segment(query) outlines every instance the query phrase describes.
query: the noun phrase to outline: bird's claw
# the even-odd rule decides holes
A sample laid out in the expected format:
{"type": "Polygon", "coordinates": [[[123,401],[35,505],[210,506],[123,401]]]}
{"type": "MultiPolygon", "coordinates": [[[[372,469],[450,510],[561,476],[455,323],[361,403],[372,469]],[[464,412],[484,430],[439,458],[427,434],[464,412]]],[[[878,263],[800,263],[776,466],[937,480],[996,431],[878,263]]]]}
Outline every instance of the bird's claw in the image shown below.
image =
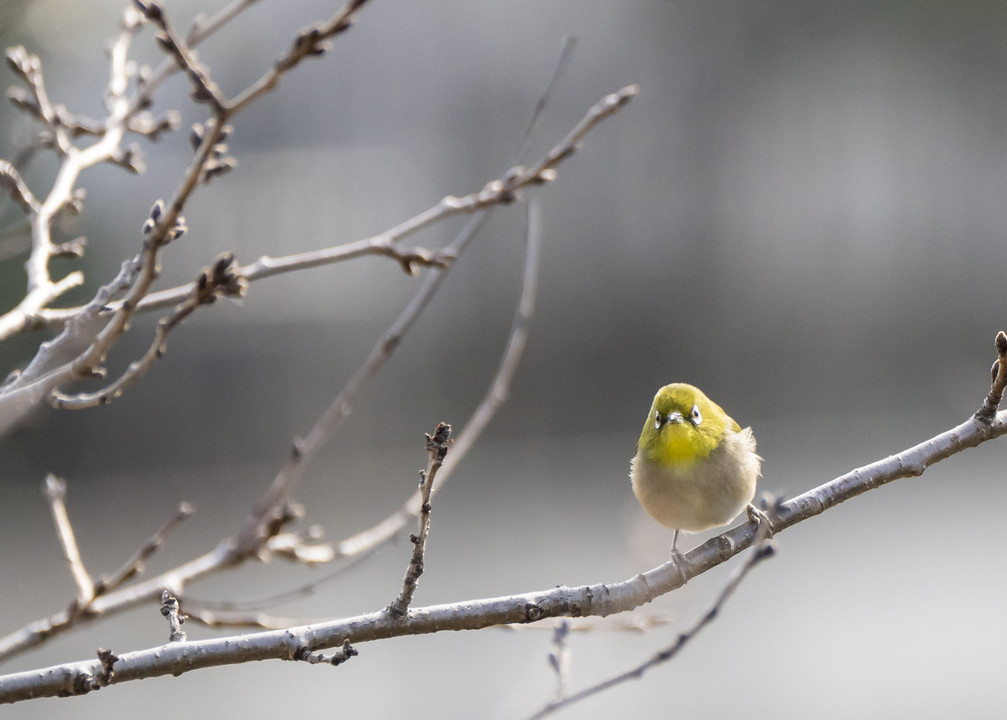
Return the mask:
{"type": "Polygon", "coordinates": [[[747,516],[749,521],[757,523],[758,527],[757,534],[762,539],[771,539],[774,534],[771,522],[767,513],[757,508],[752,504],[747,505],[747,516]]]}
{"type": "Polygon", "coordinates": [[[684,565],[688,563],[684,555],[677,547],[677,542],[679,531],[676,530],[674,535],[673,542],[671,549],[672,560],[674,561],[677,570],[684,584],[687,584],[688,578],[684,570],[684,565]]]}

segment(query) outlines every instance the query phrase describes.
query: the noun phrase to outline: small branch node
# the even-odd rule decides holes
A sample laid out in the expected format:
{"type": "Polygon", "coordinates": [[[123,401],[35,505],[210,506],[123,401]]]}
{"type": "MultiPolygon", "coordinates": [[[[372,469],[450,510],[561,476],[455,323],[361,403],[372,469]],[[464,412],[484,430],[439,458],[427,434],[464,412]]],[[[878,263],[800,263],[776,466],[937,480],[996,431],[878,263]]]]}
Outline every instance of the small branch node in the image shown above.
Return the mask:
{"type": "Polygon", "coordinates": [[[82,236],[55,246],[54,247],[52,256],[66,258],[79,258],[83,257],[87,242],[86,237],[82,236]]]}
{"type": "Polygon", "coordinates": [[[342,664],[359,653],[351,644],[348,638],[343,641],[340,648],[330,655],[320,652],[313,653],[306,647],[298,648],[293,657],[294,661],[302,661],[311,664],[328,664],[334,666],[342,664]]]}
{"type": "Polygon", "coordinates": [[[165,617],[169,625],[169,642],[181,642],[186,640],[186,633],[181,630],[181,626],[185,621],[188,618],[180,612],[180,607],[179,600],[166,589],[162,591],[162,602],[160,610],[161,614],[165,617]]]}
{"type": "Polygon", "coordinates": [[[104,687],[110,684],[114,675],[114,665],[120,658],[110,650],[99,647],[97,654],[102,667],[101,673],[95,678],[100,687],[104,687]]]}

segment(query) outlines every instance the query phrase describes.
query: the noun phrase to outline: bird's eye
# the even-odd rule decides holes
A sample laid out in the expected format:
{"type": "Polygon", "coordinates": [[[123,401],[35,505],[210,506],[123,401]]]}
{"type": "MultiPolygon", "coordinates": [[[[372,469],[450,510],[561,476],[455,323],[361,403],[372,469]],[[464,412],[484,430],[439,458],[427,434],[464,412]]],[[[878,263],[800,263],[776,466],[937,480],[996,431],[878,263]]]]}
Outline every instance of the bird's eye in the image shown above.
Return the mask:
{"type": "Polygon", "coordinates": [[[655,430],[659,430],[663,424],[663,419],[661,414],[659,411],[655,413],[655,419],[654,424],[655,430]]]}
{"type": "Polygon", "coordinates": [[[699,425],[702,421],[702,416],[700,411],[698,405],[694,405],[691,411],[691,418],[694,425],[699,425]]]}

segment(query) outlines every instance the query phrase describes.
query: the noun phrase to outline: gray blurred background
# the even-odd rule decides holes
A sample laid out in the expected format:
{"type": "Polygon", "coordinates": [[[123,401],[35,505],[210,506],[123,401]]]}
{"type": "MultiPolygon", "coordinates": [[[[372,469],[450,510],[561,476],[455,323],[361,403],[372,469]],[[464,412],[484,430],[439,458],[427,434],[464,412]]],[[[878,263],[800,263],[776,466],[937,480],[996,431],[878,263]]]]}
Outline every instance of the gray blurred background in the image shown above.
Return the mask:
{"type": "MultiPolygon", "coordinates": [[[[580,37],[575,55],[535,140],[534,158],[550,148],[602,94],[639,82],[640,97],[594,132],[541,197],[545,242],[538,313],[511,398],[436,501],[426,568],[416,599],[422,605],[568,585],[622,580],[665,560],[672,535],[644,516],[629,491],[628,462],[655,389],[671,380],[695,382],[756,434],[765,461],[762,488],[788,497],[925,439],[969,417],[987,391],[993,336],[1003,326],[1007,167],[1007,5],[1000,3],[517,0],[501,3],[450,0],[373,0],[327,57],[306,63],[238,119],[231,144],[240,168],[199,192],[185,212],[192,232],[165,252],[163,287],[189,280],[220,251],[235,250],[240,261],[318,248],[379,233],[452,194],[476,191],[509,162],[568,31],[580,37]]],[[[780,554],[748,579],[717,621],[671,664],[576,707],[560,717],[694,717],[999,716],[1006,700],[1007,624],[1001,599],[1007,577],[999,550],[1007,445],[991,443],[826,513],[779,536],[780,554]]],[[[418,286],[391,261],[373,258],[254,283],[247,299],[203,310],[170,337],[168,356],[107,409],[43,414],[3,444],[0,519],[2,632],[65,607],[74,594],[39,487],[46,471],[64,476],[84,558],[94,574],[112,571],[185,499],[199,511],[150,564],[154,573],[202,552],[238,528],[250,503],[282,466],[291,437],[307,431],[418,286]]],[[[431,718],[526,716],[552,696],[547,630],[498,630],[370,643],[340,669],[272,662],[128,684],[82,698],[24,704],[5,710],[5,718],[274,717],[281,713],[431,718]]],[[[421,437],[443,419],[460,427],[480,400],[504,345],[520,284],[525,210],[500,208],[296,493],[336,540],[378,522],[410,493],[425,459],[421,437]]],[[[102,44],[114,35],[123,1],[0,4],[0,40],[40,54],[51,97],[78,113],[99,115],[107,68],[102,44]]],[[[88,293],[139,245],[139,229],[154,199],[170,195],[191,153],[183,131],[146,146],[150,171],[139,179],[111,166],[85,173],[88,206],[66,237],[86,233],[88,293]]],[[[674,619],[648,635],[601,630],[571,638],[573,690],[633,666],[667,645],[708,606],[737,560],[642,610],[674,619]]],[[[338,3],[264,1],[199,49],[218,83],[233,96],[283,52],[297,28],[332,14],[338,3]]],[[[381,608],[396,595],[409,550],[401,541],[365,567],[276,612],[305,617],[344,616],[381,608]]],[[[63,637],[0,668],[11,671],[160,644],[167,632],[154,605],[63,637]]],[[[251,599],[296,585],[313,573],[280,563],[247,567],[189,588],[200,599],[251,599]]],[[[6,104],[0,110],[0,156],[11,158],[32,128],[6,104]]],[[[177,76],[160,91],[155,109],[180,108],[186,125],[206,118],[186,100],[188,85],[177,76]]],[[[4,373],[26,362],[43,336],[35,333],[0,347],[4,373]]],[[[7,308],[24,292],[19,258],[0,267],[0,299],[7,308]]],[[[150,342],[150,316],[121,345],[110,366],[120,368],[150,342]]],[[[178,28],[217,5],[165,2],[178,28]]],[[[44,157],[26,175],[38,195],[51,183],[56,164],[44,157]]],[[[435,226],[415,241],[436,247],[454,236],[462,221],[435,226]]],[[[134,44],[134,58],[159,61],[148,31],[134,44]]],[[[7,202],[1,224],[19,219],[7,202]]],[[[190,638],[214,635],[193,625],[190,638]]]]}

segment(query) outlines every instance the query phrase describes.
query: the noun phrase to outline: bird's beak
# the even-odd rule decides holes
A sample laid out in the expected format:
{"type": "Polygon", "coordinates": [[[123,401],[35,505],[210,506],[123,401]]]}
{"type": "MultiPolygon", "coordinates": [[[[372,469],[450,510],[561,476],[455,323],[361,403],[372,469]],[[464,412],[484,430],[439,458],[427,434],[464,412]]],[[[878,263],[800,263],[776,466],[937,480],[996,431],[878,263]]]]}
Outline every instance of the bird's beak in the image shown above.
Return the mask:
{"type": "Polygon", "coordinates": [[[655,429],[659,430],[667,424],[681,424],[684,420],[683,415],[678,412],[671,412],[666,416],[662,416],[660,412],[657,412],[655,416],[655,429]]]}

